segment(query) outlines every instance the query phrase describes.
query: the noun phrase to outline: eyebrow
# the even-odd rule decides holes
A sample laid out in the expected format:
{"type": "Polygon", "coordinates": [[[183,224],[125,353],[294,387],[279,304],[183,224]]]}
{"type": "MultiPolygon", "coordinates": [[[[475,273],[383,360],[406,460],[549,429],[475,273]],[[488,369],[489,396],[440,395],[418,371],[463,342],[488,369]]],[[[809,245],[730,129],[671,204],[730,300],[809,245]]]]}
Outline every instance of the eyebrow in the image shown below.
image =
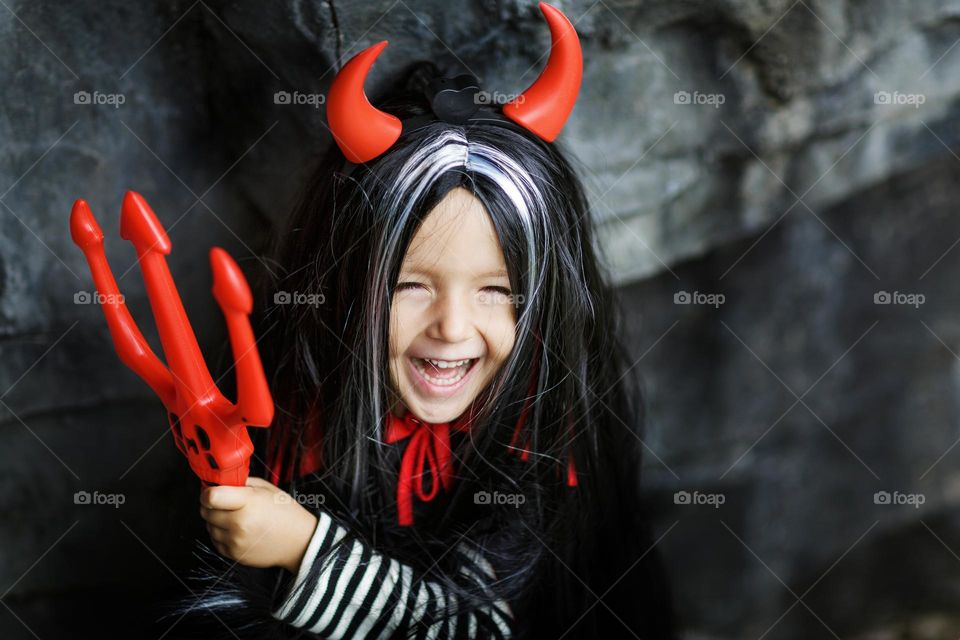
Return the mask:
{"type": "Polygon", "coordinates": [[[496,269],[498,270],[489,271],[478,275],[477,277],[483,278],[490,277],[508,277],[508,272],[504,269],[496,269]]]}
{"type": "MultiPolygon", "coordinates": [[[[492,278],[501,277],[508,278],[509,276],[508,272],[504,269],[495,269],[495,270],[484,272],[485,273],[476,274],[475,278],[492,278]]],[[[433,275],[433,271],[419,267],[414,267],[412,268],[402,268],[400,273],[411,275],[424,275],[429,276],[433,275]]]]}

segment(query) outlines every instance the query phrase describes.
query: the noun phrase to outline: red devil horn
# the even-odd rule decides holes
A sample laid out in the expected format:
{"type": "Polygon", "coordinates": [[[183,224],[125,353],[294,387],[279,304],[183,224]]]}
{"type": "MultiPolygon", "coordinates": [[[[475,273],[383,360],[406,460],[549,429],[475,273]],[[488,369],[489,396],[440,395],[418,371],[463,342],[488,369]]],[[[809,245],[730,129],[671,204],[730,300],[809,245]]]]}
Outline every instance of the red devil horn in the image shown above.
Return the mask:
{"type": "Polygon", "coordinates": [[[518,97],[504,106],[502,112],[507,117],[548,142],[552,142],[560,132],[573,108],[579,91],[582,77],[582,54],[578,36],[573,26],[563,13],[551,5],[541,2],[539,6],[549,26],[551,33],[551,50],[547,65],[534,83],[518,97]]]}
{"type": "Polygon", "coordinates": [[[374,62],[387,45],[387,41],[381,41],[356,55],[338,72],[328,92],[327,119],[336,143],[350,162],[362,163],[377,157],[388,149],[400,136],[402,125],[399,119],[372,106],[365,95],[364,84],[367,75],[374,62]]]}

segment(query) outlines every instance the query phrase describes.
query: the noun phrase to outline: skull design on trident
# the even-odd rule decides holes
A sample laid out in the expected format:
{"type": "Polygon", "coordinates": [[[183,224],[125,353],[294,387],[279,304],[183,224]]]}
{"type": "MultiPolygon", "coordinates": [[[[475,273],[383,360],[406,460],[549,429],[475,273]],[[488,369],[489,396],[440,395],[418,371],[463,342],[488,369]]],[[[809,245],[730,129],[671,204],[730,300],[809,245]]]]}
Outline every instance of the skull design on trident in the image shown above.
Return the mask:
{"type": "Polygon", "coordinates": [[[215,246],[210,252],[213,281],[212,292],[226,319],[237,376],[237,403],[232,403],[221,394],[207,368],[168,267],[165,256],[170,253],[172,245],[163,227],[146,201],[140,194],[128,190],[123,200],[119,234],[135,246],[167,365],[163,364],[150,348],[126,307],[105,255],[102,232],[85,200],[79,198],[73,205],[70,223],[72,240],[82,250],[90,267],[100,302],[117,352],[121,360],[147,383],[159,397],[166,409],[177,448],[186,456],[192,469],[205,485],[245,485],[249,471],[249,463],[254,447],[245,427],[268,427],[273,419],[274,407],[249,319],[253,304],[250,288],[239,267],[225,250],[215,246]]]}

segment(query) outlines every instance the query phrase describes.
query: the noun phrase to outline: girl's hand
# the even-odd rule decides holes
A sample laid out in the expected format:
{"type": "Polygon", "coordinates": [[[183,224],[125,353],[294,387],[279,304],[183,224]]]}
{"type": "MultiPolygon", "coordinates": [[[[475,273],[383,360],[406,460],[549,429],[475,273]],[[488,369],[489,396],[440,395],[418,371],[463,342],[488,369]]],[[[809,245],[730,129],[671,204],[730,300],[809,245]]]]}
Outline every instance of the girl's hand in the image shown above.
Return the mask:
{"type": "Polygon", "coordinates": [[[317,518],[288,494],[264,479],[249,477],[245,487],[218,486],[205,488],[200,495],[200,514],[207,523],[207,528],[214,546],[219,553],[243,565],[262,568],[280,566],[296,574],[317,523],[317,518]]]}

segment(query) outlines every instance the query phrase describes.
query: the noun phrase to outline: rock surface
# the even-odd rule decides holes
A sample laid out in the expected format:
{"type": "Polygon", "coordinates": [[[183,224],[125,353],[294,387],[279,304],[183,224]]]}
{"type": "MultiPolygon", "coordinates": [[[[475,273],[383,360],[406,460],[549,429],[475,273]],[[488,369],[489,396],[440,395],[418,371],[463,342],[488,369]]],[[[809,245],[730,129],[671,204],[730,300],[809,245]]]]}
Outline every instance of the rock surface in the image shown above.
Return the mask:
{"type": "MultiPolygon", "coordinates": [[[[960,2],[879,0],[656,0],[624,2],[577,0],[558,4],[575,22],[585,48],[585,78],[581,97],[561,141],[574,154],[589,188],[604,253],[622,292],[633,354],[639,359],[649,406],[645,475],[680,611],[689,638],[943,638],[960,636],[958,427],[960,423],[960,307],[952,275],[960,265],[956,203],[960,191],[960,2]],[[874,303],[881,292],[901,293],[893,305],[874,303]],[[674,303],[686,291],[694,304],[674,303]]],[[[376,40],[391,40],[368,85],[371,91],[412,60],[426,58],[476,73],[489,91],[516,92],[534,80],[550,39],[533,2],[336,1],[127,3],[106,0],[90,5],[10,1],[0,12],[3,90],[0,131],[0,422],[6,445],[0,448],[0,584],[6,585],[0,627],[4,638],[61,636],[76,619],[97,628],[138,624],[137,618],[91,613],[91,602],[114,599],[129,612],[163,585],[177,587],[167,568],[189,566],[188,542],[203,532],[195,516],[196,488],[167,438],[163,412],[143,383],[117,361],[99,310],[74,298],[93,286],[81,254],[70,241],[66,223],[73,199],[87,198],[107,235],[107,251],[135,316],[153,344],[157,343],[133,250],[118,237],[119,204],[127,188],[144,193],[166,225],[175,248],[169,261],[202,346],[222,373],[223,324],[209,292],[207,249],[225,246],[254,280],[271,268],[262,255],[269,232],[281,220],[311,158],[331,142],[321,107],[312,106],[344,59],[376,40]],[[123,506],[75,504],[77,491],[125,496],[123,506]],[[298,93],[303,104],[276,104],[276,92],[298,93]]]]}

